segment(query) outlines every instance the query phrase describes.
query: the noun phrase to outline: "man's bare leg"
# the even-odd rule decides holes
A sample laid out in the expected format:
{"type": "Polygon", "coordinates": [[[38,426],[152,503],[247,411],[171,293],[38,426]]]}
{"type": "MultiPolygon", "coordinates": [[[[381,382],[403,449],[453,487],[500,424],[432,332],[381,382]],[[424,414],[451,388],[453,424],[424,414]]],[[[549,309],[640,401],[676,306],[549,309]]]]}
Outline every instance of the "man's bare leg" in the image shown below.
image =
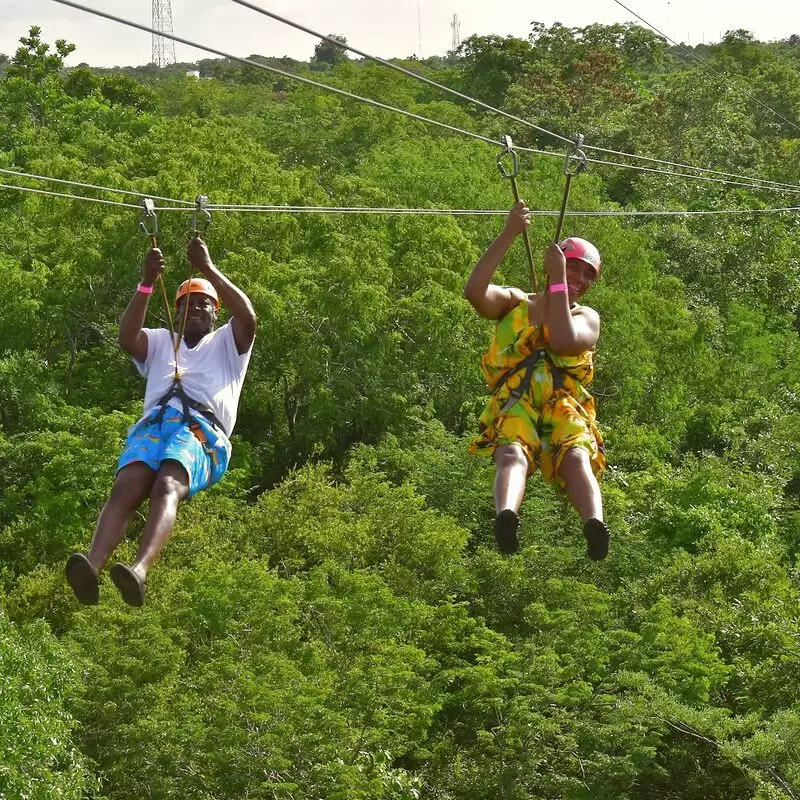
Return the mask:
{"type": "Polygon", "coordinates": [[[141,503],[150,495],[157,473],[142,462],[134,462],[121,469],[117,475],[110,497],[100,514],[93,539],[88,554],[89,561],[94,569],[99,572],[105,564],[114,550],[125,535],[130,518],[141,503]]]}
{"type": "Polygon", "coordinates": [[[92,605],[99,601],[99,572],[125,534],[129,520],[138,506],[150,493],[156,473],[141,462],[135,462],[118,471],[111,494],[100,515],[88,554],[73,553],[67,561],[65,569],[67,580],[77,599],[83,604],[92,605]]]}
{"type": "Polygon", "coordinates": [[[183,465],[173,460],[165,460],[161,465],[150,493],[150,509],[137,556],[132,568],[144,582],[150,568],[171,535],[176,519],[179,503],[189,496],[189,477],[183,465]]]}
{"type": "Polygon", "coordinates": [[[150,509],[135,562],[130,567],[121,563],[114,564],[111,569],[111,577],[125,602],[133,606],[140,606],[144,603],[147,573],[171,534],[175,523],[179,503],[189,495],[189,478],[185,469],[178,461],[166,460],[161,465],[155,477],[150,494],[150,509]]]}

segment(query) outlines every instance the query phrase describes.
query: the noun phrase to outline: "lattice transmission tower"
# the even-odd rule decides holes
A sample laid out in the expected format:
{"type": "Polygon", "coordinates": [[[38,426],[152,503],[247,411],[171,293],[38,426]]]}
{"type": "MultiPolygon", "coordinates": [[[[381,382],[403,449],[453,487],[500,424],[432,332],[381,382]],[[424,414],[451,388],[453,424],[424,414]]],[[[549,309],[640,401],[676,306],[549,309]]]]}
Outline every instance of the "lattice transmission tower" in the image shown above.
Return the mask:
{"type": "Polygon", "coordinates": [[[460,46],[461,42],[460,35],[460,22],[457,14],[454,14],[451,24],[452,32],[452,44],[451,48],[452,52],[456,52],[460,46]]]}
{"type": "MultiPolygon", "coordinates": [[[[152,36],[152,62],[161,67],[176,62],[175,48],[174,41],[155,33],[152,36]]],[[[152,28],[156,31],[169,34],[173,33],[171,6],[171,0],[152,0],[152,28]]]]}

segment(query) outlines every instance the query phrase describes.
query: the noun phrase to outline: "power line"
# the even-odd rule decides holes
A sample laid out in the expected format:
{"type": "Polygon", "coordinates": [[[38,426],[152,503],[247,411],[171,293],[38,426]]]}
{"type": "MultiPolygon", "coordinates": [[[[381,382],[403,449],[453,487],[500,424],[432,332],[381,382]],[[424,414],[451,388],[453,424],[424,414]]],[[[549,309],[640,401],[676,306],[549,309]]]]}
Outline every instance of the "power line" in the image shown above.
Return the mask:
{"type": "MultiPolygon", "coordinates": [[[[615,3],[623,8],[670,43],[677,47],[684,53],[705,68],[720,77],[727,79],[729,76],[714,67],[707,61],[688,50],[665,34],[624,4],[619,0],[614,0],[615,3]]],[[[796,130],[800,132],[800,126],[784,117],[772,108],[755,97],[750,91],[746,93],[760,106],[796,130]]]]}

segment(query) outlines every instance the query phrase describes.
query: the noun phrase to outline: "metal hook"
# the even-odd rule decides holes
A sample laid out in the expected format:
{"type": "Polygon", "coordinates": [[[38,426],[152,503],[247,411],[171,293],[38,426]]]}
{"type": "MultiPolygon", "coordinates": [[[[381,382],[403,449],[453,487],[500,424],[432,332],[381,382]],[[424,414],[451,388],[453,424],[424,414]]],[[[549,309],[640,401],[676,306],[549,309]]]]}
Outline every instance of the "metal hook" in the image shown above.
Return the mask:
{"type": "Polygon", "coordinates": [[[140,202],[142,209],[140,213],[138,226],[141,232],[155,242],[158,235],[158,222],[155,210],[153,199],[143,197],[140,202]],[[148,220],[152,226],[148,227],[148,220]]]}
{"type": "Polygon", "coordinates": [[[502,140],[505,149],[497,156],[497,166],[503,178],[509,179],[513,179],[517,177],[519,172],[517,156],[513,148],[513,143],[510,135],[503,135],[502,140]],[[510,156],[512,163],[512,172],[506,170],[503,160],[506,156],[510,156]]]}
{"type": "Polygon", "coordinates": [[[565,157],[564,168],[564,173],[569,176],[576,176],[586,167],[587,161],[587,157],[585,153],[581,148],[582,147],[584,138],[582,134],[576,133],[574,137],[572,148],[567,153],[565,157]],[[574,167],[570,169],[571,163],[575,163],[574,167]]]}
{"type": "Polygon", "coordinates": [[[212,219],[210,212],[207,209],[208,201],[208,197],[201,194],[196,197],[195,206],[192,217],[192,231],[195,236],[205,232],[211,223],[212,219]]]}

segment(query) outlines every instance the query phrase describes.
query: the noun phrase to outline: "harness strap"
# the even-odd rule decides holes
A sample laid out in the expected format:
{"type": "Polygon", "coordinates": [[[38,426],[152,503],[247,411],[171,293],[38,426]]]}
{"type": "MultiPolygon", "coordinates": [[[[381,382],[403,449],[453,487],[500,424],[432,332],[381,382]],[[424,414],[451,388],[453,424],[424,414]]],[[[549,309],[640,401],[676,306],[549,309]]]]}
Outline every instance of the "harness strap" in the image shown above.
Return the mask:
{"type": "Polygon", "coordinates": [[[508,398],[499,412],[504,414],[516,404],[530,387],[535,370],[539,362],[546,361],[550,367],[553,380],[554,390],[564,390],[564,379],[565,371],[553,362],[545,348],[539,348],[501,376],[495,388],[495,392],[504,386],[510,377],[524,369],[524,374],[518,386],[511,390],[508,398]]]}
{"type": "Polygon", "coordinates": [[[191,398],[185,391],[179,379],[175,378],[170,389],[155,403],[160,408],[154,420],[160,425],[163,421],[164,414],[170,400],[176,397],[181,401],[183,417],[183,422],[191,428],[194,421],[192,412],[200,414],[216,428],[226,434],[224,427],[209,407],[191,398]]]}

